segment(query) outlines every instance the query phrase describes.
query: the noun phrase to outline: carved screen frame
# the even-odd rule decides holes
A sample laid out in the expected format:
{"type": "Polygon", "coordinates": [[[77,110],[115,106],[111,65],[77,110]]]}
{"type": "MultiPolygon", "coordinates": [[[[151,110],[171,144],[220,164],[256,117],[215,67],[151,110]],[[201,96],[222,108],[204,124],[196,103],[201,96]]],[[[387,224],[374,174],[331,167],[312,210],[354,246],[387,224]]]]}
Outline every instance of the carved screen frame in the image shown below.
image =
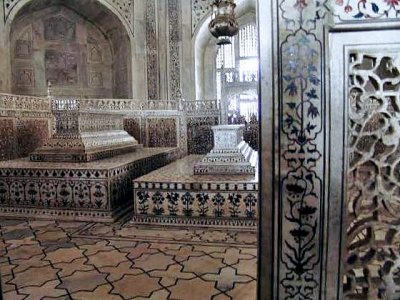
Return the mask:
{"type": "Polygon", "coordinates": [[[326,149],[329,149],[328,162],[329,167],[327,171],[328,185],[327,194],[329,201],[328,205],[327,232],[327,256],[328,260],[326,274],[331,278],[327,280],[327,291],[336,291],[336,295],[329,294],[331,298],[343,299],[343,281],[345,263],[346,245],[347,195],[348,153],[348,136],[349,104],[348,100],[349,94],[349,57],[351,52],[358,51],[366,53],[370,53],[379,48],[394,51],[394,48],[400,49],[400,39],[399,30],[376,30],[371,31],[331,32],[328,37],[330,48],[330,55],[329,59],[330,67],[330,97],[328,105],[328,120],[326,149]]]}

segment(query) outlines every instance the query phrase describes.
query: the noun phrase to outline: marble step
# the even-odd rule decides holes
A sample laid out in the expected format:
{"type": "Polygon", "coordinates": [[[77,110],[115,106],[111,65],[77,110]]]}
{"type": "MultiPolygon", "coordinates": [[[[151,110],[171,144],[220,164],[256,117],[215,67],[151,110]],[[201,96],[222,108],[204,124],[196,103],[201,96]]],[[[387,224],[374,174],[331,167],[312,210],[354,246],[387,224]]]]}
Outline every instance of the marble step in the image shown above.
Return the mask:
{"type": "Polygon", "coordinates": [[[253,151],[249,161],[252,166],[257,167],[258,163],[258,152],[254,150],[253,151]]]}

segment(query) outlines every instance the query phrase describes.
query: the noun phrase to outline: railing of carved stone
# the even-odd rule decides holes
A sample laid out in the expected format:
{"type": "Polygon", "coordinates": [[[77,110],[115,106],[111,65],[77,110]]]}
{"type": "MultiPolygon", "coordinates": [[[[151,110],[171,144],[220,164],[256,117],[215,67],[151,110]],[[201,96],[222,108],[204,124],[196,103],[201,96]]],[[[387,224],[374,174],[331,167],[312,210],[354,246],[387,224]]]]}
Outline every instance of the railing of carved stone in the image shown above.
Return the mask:
{"type": "Polygon", "coordinates": [[[53,109],[78,109],[82,111],[109,111],[122,112],[131,111],[154,110],[178,110],[179,106],[179,101],[163,100],[146,100],[146,101],[131,99],[82,99],[70,98],[58,97],[52,99],[53,109]]]}
{"type": "Polygon", "coordinates": [[[0,109],[1,115],[7,115],[7,112],[13,111],[16,112],[50,112],[51,108],[51,102],[48,98],[30,96],[16,95],[0,93],[0,109]]]}
{"type": "Polygon", "coordinates": [[[218,100],[149,100],[125,99],[86,99],[62,97],[40,97],[8,94],[0,93],[0,111],[5,110],[21,110],[33,112],[41,111],[42,112],[49,112],[53,110],[71,109],[88,110],[126,111],[160,110],[169,111],[180,111],[184,112],[188,115],[203,116],[219,116],[219,104],[218,100]]]}
{"type": "Polygon", "coordinates": [[[91,110],[101,110],[124,111],[130,111],[153,110],[178,110],[179,106],[179,102],[172,100],[149,100],[123,99],[79,99],[80,109],[91,110]]]}
{"type": "Polygon", "coordinates": [[[188,139],[189,153],[206,153],[211,149],[213,140],[211,126],[219,124],[219,104],[217,100],[201,100],[191,101],[185,100],[179,101],[151,100],[147,101],[131,99],[82,99],[69,97],[39,97],[4,94],[0,94],[0,116],[12,117],[19,116],[30,118],[46,118],[51,120],[51,126],[55,131],[54,111],[68,110],[75,111],[117,112],[125,114],[127,118],[125,124],[130,133],[139,136],[144,144],[157,146],[163,145],[165,141],[156,139],[167,139],[172,145],[179,141],[180,145],[187,143],[182,141],[188,139]]]}
{"type": "Polygon", "coordinates": [[[215,100],[182,100],[180,109],[184,111],[187,116],[214,116],[219,117],[220,113],[220,104],[218,100],[214,99],[215,100]]]}

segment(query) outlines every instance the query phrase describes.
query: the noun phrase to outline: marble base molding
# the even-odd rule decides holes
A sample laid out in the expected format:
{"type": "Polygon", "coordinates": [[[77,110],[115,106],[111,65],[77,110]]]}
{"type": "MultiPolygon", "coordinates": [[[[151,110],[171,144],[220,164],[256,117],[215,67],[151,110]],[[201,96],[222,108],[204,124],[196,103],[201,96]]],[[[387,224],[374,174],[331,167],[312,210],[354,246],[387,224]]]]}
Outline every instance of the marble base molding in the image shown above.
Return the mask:
{"type": "Polygon", "coordinates": [[[121,155],[99,161],[82,163],[40,162],[31,162],[27,158],[0,162],[0,217],[31,217],[48,219],[90,221],[99,222],[112,222],[126,214],[132,211],[132,180],[147,173],[157,169],[177,159],[179,152],[177,148],[144,148],[132,153],[121,155]]]}

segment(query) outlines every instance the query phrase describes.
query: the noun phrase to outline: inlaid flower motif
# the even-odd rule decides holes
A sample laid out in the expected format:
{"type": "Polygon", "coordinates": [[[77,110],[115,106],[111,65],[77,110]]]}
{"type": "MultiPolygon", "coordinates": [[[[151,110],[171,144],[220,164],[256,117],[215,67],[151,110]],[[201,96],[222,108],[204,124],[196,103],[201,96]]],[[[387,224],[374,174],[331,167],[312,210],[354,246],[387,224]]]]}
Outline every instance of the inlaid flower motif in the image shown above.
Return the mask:
{"type": "Polygon", "coordinates": [[[385,4],[386,3],[390,6],[395,6],[399,5],[399,0],[384,0],[385,4]]]}
{"type": "Polygon", "coordinates": [[[294,6],[296,8],[299,10],[302,10],[308,6],[308,5],[306,1],[307,0],[297,0],[294,6]]]}

